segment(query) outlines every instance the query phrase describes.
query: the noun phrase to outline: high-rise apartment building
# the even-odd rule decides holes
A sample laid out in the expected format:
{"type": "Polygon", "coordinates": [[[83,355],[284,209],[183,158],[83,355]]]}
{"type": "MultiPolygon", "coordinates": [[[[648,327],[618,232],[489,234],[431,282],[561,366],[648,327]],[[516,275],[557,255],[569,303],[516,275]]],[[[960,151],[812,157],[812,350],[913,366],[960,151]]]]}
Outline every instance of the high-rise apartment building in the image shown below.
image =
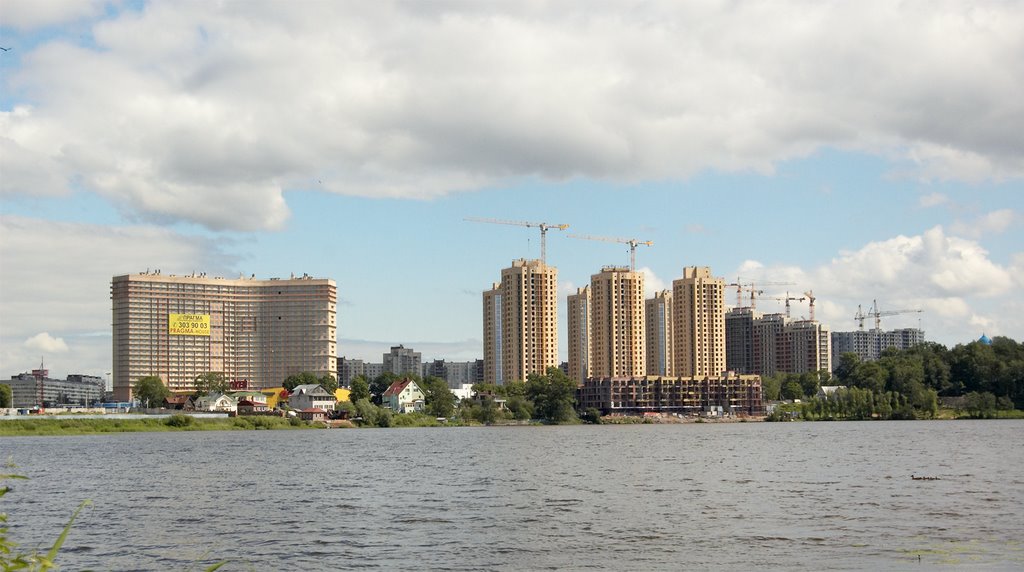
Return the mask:
{"type": "Polygon", "coordinates": [[[779,373],[809,373],[831,368],[831,340],[828,328],[816,321],[804,320],[791,320],[783,314],[775,313],[762,315],[748,307],[731,309],[726,315],[726,349],[728,370],[743,374],[753,374],[769,376],[779,373]]]}
{"type": "Polygon", "coordinates": [[[503,353],[502,343],[504,326],[502,316],[503,311],[502,290],[500,283],[494,283],[491,289],[483,292],[483,332],[484,382],[496,383],[504,378],[502,367],[503,363],[501,357],[503,353]]]}
{"type": "Polygon", "coordinates": [[[755,355],[754,335],[755,321],[760,318],[760,314],[748,307],[737,307],[730,310],[725,314],[726,340],[726,366],[728,370],[741,374],[752,374],[757,372],[754,359],[755,355]]]}
{"type": "Polygon", "coordinates": [[[576,294],[567,296],[568,363],[568,377],[580,383],[591,376],[590,360],[591,352],[591,291],[589,286],[578,288],[576,294]]]}
{"type": "Polygon", "coordinates": [[[842,353],[854,353],[863,361],[873,361],[878,359],[887,348],[906,349],[925,342],[924,330],[914,328],[904,328],[890,331],[885,331],[874,329],[831,333],[832,366],[838,365],[842,353]]]}
{"type": "Polygon", "coordinates": [[[132,386],[140,377],[158,375],[171,391],[192,392],[194,378],[203,373],[222,372],[230,382],[246,382],[249,387],[260,388],[278,386],[290,375],[308,371],[320,376],[336,374],[337,360],[336,337],[336,311],[337,291],[335,281],[306,276],[284,280],[226,279],[202,275],[180,276],[145,273],[113,277],[111,287],[113,322],[113,386],[116,400],[130,400],[132,386]]]}
{"type": "Polygon", "coordinates": [[[590,376],[601,377],[640,376],[646,375],[644,292],[644,278],[643,273],[632,271],[627,267],[607,266],[591,277],[591,305],[590,327],[591,337],[590,376]]]}
{"type": "Polygon", "coordinates": [[[672,303],[673,309],[673,364],[675,376],[717,376],[726,370],[724,303],[725,279],[711,276],[710,267],[685,267],[683,277],[673,281],[672,303]]]}
{"type": "Polygon", "coordinates": [[[816,321],[804,320],[799,320],[785,324],[778,345],[778,370],[788,373],[812,373],[820,371],[831,371],[831,336],[828,328],[816,321]]]}
{"type": "Polygon", "coordinates": [[[654,298],[645,300],[646,352],[647,375],[668,376],[674,369],[672,363],[673,354],[672,292],[667,289],[656,293],[654,298]]]}
{"type": "Polygon", "coordinates": [[[511,267],[502,270],[500,283],[483,293],[484,355],[487,381],[497,383],[525,380],[529,373],[544,373],[548,367],[558,366],[557,305],[557,269],[537,260],[514,260],[511,267]]]}
{"type": "Polygon", "coordinates": [[[422,369],[422,355],[411,348],[406,348],[402,345],[391,347],[389,353],[384,353],[382,359],[384,371],[390,372],[396,375],[421,375],[422,369]]]}
{"type": "Polygon", "coordinates": [[[753,345],[754,349],[753,364],[753,373],[765,376],[774,376],[779,370],[780,357],[779,342],[787,322],[784,314],[775,313],[758,316],[753,323],[753,345]]]}

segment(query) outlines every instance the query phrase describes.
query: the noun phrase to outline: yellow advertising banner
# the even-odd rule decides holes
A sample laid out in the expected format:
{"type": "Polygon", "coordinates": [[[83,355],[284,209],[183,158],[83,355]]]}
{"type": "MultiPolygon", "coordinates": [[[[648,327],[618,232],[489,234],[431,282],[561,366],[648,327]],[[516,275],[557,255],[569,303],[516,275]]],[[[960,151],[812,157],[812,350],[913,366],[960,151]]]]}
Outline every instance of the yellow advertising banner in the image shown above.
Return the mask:
{"type": "Polygon", "coordinates": [[[168,315],[168,335],[210,336],[210,315],[198,314],[175,314],[173,313],[168,315]]]}

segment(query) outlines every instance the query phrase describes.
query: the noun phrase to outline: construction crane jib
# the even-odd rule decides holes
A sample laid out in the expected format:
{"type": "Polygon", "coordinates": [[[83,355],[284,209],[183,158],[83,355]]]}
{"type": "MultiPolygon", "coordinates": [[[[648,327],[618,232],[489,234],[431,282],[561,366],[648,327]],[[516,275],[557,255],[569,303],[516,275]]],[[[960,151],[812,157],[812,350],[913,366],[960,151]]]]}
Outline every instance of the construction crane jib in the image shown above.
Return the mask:
{"type": "Polygon", "coordinates": [[[630,246],[630,270],[635,272],[636,268],[635,260],[636,250],[637,246],[642,245],[649,246],[653,246],[653,241],[643,241],[632,238],[621,238],[571,234],[566,236],[571,238],[627,244],[630,246]]]}
{"type": "Polygon", "coordinates": [[[557,224],[541,222],[515,221],[473,217],[468,217],[463,220],[474,222],[513,225],[540,229],[541,237],[540,261],[546,265],[546,234],[549,229],[564,230],[570,227],[568,224],[557,224]]]}
{"type": "Polygon", "coordinates": [[[854,317],[859,323],[859,329],[863,330],[864,320],[869,317],[874,317],[875,326],[875,330],[880,330],[880,318],[883,316],[891,316],[909,313],[920,313],[924,311],[920,309],[906,309],[881,311],[878,309],[877,300],[874,300],[871,308],[866,314],[858,304],[858,309],[854,317]]]}

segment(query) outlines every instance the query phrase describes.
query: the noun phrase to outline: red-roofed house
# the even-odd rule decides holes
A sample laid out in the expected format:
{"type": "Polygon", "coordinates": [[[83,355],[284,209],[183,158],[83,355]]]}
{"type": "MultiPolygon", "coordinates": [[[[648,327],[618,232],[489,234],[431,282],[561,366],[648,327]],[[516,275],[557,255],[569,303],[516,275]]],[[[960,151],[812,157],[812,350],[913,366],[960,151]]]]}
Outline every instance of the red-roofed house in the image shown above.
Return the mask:
{"type": "Polygon", "coordinates": [[[382,405],[389,408],[393,411],[404,413],[415,411],[421,411],[424,409],[425,397],[422,391],[414,381],[410,379],[406,379],[393,382],[382,396],[382,405]]]}

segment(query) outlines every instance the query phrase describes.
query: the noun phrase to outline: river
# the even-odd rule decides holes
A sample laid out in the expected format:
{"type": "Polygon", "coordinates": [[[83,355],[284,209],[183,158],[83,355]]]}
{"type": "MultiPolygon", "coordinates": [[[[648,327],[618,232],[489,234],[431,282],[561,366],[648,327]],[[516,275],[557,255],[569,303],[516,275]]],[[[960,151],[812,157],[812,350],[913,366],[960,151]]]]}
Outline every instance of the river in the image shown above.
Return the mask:
{"type": "Polygon", "coordinates": [[[8,482],[15,488],[2,500],[15,541],[45,550],[81,500],[93,501],[80,515],[57,561],[65,570],[197,570],[217,561],[228,561],[221,570],[445,569],[449,570],[698,569],[956,569],[1021,570],[1024,560],[1024,421],[910,422],[756,423],[658,425],[147,433],[0,439],[0,454],[31,480],[8,482]],[[912,474],[939,478],[913,481],[912,474]]]}

